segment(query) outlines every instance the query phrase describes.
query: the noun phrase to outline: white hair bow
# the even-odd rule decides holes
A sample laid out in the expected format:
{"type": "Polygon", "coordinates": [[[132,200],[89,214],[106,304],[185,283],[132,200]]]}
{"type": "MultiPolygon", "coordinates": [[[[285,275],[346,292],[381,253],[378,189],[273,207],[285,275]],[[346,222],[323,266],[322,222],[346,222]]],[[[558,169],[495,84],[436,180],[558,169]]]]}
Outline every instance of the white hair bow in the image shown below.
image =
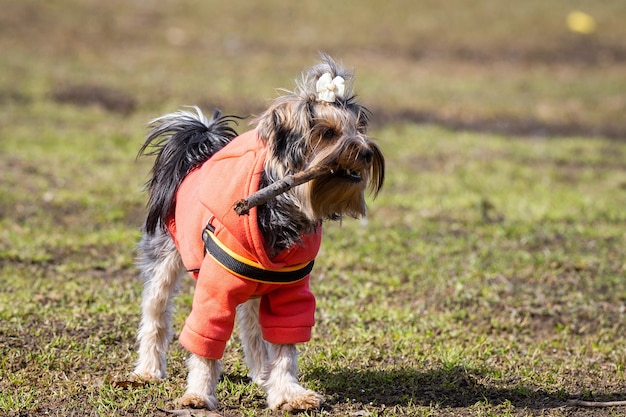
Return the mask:
{"type": "Polygon", "coordinates": [[[345,80],[339,76],[332,78],[331,74],[327,72],[322,75],[318,80],[316,84],[317,98],[318,101],[323,101],[331,103],[335,102],[337,97],[343,100],[345,92],[345,80]]]}

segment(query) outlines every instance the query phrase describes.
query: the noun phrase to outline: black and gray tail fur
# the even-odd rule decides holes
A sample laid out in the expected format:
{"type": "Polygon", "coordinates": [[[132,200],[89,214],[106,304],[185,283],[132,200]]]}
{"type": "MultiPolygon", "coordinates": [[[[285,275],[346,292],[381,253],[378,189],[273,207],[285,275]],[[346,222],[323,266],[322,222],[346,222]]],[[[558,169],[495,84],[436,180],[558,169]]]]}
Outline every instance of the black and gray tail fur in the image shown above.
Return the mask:
{"type": "Polygon", "coordinates": [[[237,134],[230,123],[236,123],[236,116],[222,116],[220,110],[216,110],[209,121],[199,108],[194,106],[195,112],[183,110],[162,116],[151,121],[149,135],[139,152],[138,156],[146,155],[148,156],[157,155],[152,172],[152,177],[146,185],[149,193],[148,212],[145,225],[145,231],[149,234],[154,234],[158,227],[165,228],[167,219],[172,215],[175,208],[175,195],[183,180],[190,171],[202,164],[232,140],[237,134]]]}

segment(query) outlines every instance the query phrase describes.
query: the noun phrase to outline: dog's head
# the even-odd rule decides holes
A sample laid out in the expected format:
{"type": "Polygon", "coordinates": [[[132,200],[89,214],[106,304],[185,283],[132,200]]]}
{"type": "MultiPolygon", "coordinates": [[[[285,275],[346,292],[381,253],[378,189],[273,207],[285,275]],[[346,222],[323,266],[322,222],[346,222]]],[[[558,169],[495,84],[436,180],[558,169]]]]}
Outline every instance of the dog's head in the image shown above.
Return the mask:
{"type": "Polygon", "coordinates": [[[382,187],[384,179],[384,158],[379,148],[366,134],[370,112],[364,107],[357,103],[352,92],[353,75],[326,55],[322,55],[322,62],[306,71],[297,82],[297,89],[275,99],[271,106],[257,119],[260,136],[267,142],[268,156],[265,166],[266,174],[271,181],[317,166],[329,167],[329,173],[290,190],[290,196],[302,211],[311,221],[344,216],[359,217],[366,213],[364,193],[369,189],[375,196],[382,187]]]}

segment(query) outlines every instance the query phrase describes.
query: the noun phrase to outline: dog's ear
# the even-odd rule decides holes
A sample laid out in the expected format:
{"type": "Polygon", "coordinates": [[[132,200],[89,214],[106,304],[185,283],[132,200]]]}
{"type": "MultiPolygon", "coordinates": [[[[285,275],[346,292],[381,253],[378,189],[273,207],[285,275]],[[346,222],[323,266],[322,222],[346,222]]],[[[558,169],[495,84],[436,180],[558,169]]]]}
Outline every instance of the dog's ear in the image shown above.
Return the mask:
{"type": "Polygon", "coordinates": [[[309,134],[312,122],[312,111],[308,102],[296,95],[291,94],[277,98],[272,104],[257,120],[259,133],[262,139],[267,143],[271,158],[277,158],[289,171],[302,169],[307,149],[306,139],[309,134]]]}

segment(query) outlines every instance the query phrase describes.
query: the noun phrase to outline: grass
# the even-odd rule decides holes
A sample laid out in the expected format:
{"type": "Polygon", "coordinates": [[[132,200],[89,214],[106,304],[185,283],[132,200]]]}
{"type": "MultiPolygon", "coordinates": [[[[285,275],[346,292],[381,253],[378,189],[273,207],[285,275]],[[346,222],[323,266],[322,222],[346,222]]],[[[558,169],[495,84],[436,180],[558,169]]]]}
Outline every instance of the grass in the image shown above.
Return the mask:
{"type": "MultiPolygon", "coordinates": [[[[624,399],[626,275],[625,247],[626,149],[623,6],[621,2],[583,2],[578,6],[597,17],[598,31],[587,38],[567,32],[564,22],[570,3],[531,1],[514,6],[484,1],[469,9],[461,2],[338,3],[284,4],[275,0],[269,3],[163,2],[157,7],[145,2],[40,2],[25,0],[4,5],[0,20],[0,184],[0,415],[160,415],[185,388],[185,351],[175,342],[170,349],[170,378],[163,383],[125,389],[114,384],[132,371],[141,289],[133,258],[144,209],[142,187],[150,168],[150,160],[134,161],[148,119],[186,104],[223,107],[226,112],[242,114],[260,112],[277,87],[290,87],[293,75],[314,61],[317,49],[327,50],[357,69],[357,91],[374,113],[373,131],[387,157],[388,175],[383,193],[372,203],[368,220],[328,224],[312,282],[319,304],[313,341],[301,347],[300,367],[304,384],[325,394],[327,402],[319,416],[612,416],[622,414],[622,408],[584,409],[568,407],[567,399],[624,399]]],[[[267,411],[260,388],[248,383],[237,337],[232,339],[225,357],[225,375],[218,388],[222,416],[281,415],[267,411]]],[[[175,328],[180,329],[191,302],[193,282],[187,279],[178,302],[175,328]]]]}

